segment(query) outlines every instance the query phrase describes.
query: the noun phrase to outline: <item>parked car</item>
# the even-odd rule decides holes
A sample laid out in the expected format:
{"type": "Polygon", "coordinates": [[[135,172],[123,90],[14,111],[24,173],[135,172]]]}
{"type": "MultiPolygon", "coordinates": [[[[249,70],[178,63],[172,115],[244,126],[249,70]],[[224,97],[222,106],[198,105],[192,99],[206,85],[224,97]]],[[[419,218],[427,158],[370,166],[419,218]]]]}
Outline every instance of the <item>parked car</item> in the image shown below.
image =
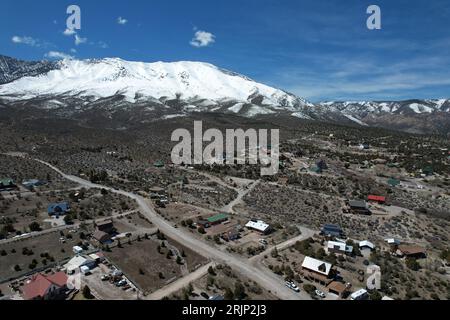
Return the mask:
{"type": "Polygon", "coordinates": [[[286,281],[286,286],[296,292],[300,292],[300,290],[296,284],[294,282],[290,281],[286,281]]]}
{"type": "Polygon", "coordinates": [[[315,290],[315,294],[320,297],[323,298],[327,297],[326,296],[326,294],[320,290],[316,289],[318,290],[315,290]]]}
{"type": "Polygon", "coordinates": [[[101,277],[101,280],[104,281],[108,281],[110,278],[111,277],[107,274],[103,274],[101,277]]]}
{"type": "Polygon", "coordinates": [[[204,298],[208,300],[210,299],[208,298],[210,298],[208,294],[204,292],[201,292],[200,295],[204,298]]]}
{"type": "Polygon", "coordinates": [[[115,283],[116,286],[119,287],[125,286],[127,283],[128,282],[124,279],[121,280],[115,283]]]}

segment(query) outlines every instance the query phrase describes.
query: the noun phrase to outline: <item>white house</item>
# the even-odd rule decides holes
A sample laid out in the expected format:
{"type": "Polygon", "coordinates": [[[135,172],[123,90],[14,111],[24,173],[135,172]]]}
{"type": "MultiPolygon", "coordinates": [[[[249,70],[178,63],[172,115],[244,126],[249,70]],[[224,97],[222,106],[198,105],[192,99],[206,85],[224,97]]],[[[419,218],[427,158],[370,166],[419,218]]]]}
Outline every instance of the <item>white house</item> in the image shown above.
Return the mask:
{"type": "Polygon", "coordinates": [[[364,240],[359,242],[359,248],[362,249],[368,249],[373,250],[375,249],[375,245],[371,242],[367,240],[364,240]]]}
{"type": "Polygon", "coordinates": [[[268,233],[270,230],[270,225],[261,220],[256,221],[252,220],[245,225],[245,227],[247,227],[249,229],[255,230],[264,234],[268,233]]]}
{"type": "Polygon", "coordinates": [[[90,259],[92,258],[81,256],[82,255],[78,255],[74,257],[66,264],[66,268],[69,274],[71,274],[78,270],[82,271],[81,270],[81,267],[86,267],[90,269],[94,268],[96,264],[95,260],[90,259]]]}
{"type": "Polygon", "coordinates": [[[327,276],[328,276],[331,270],[332,266],[331,264],[323,261],[306,256],[302,264],[302,268],[305,269],[327,276]]]}
{"type": "Polygon", "coordinates": [[[333,241],[328,241],[327,246],[327,248],[328,252],[346,254],[351,254],[353,251],[353,247],[351,246],[345,245],[347,244],[343,242],[333,241]]]}
{"type": "Polygon", "coordinates": [[[393,238],[388,238],[384,240],[390,245],[399,245],[401,243],[400,240],[393,238]]]}

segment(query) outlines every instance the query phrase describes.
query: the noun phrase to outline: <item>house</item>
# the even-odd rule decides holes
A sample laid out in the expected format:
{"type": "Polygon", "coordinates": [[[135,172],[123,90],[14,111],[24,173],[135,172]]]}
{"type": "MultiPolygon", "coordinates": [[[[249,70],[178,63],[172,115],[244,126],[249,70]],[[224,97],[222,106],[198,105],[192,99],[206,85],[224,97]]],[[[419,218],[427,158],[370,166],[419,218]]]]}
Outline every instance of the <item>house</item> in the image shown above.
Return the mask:
{"type": "Polygon", "coordinates": [[[210,228],[211,226],[211,225],[208,220],[201,219],[203,220],[199,220],[197,223],[197,224],[206,229],[206,228],[210,228]]]}
{"type": "Polygon", "coordinates": [[[96,224],[97,230],[109,234],[116,232],[112,220],[104,220],[106,221],[98,222],[96,224]]]}
{"type": "Polygon", "coordinates": [[[306,256],[302,264],[301,274],[306,278],[312,281],[317,282],[323,285],[327,285],[332,282],[332,277],[334,276],[334,272],[332,269],[332,264],[306,256]]]}
{"type": "Polygon", "coordinates": [[[432,166],[427,166],[422,169],[422,173],[426,175],[426,176],[430,176],[433,175],[434,171],[432,166]]]}
{"type": "Polygon", "coordinates": [[[326,236],[335,237],[342,237],[344,236],[344,232],[342,230],[340,226],[332,224],[326,224],[322,227],[321,232],[321,234],[326,236]]]}
{"type": "Polygon", "coordinates": [[[418,258],[425,258],[426,256],[426,250],[423,248],[419,246],[413,245],[399,245],[397,251],[396,249],[396,254],[399,256],[418,258]]]}
{"type": "Polygon", "coordinates": [[[228,215],[223,213],[219,214],[218,214],[211,217],[207,218],[208,223],[211,225],[215,225],[219,224],[228,220],[228,215]]]}
{"type": "Polygon", "coordinates": [[[103,262],[105,260],[105,256],[104,256],[103,252],[96,252],[98,253],[93,253],[89,255],[89,258],[93,260],[97,263],[103,262]]]}
{"type": "Polygon", "coordinates": [[[8,178],[4,179],[0,179],[0,191],[10,190],[12,189],[16,189],[17,187],[12,179],[8,178]]]}
{"type": "Polygon", "coordinates": [[[48,215],[51,216],[56,216],[63,215],[69,212],[70,211],[70,207],[68,203],[69,202],[61,202],[63,203],[58,203],[50,204],[48,207],[48,215]]]}
{"type": "Polygon", "coordinates": [[[401,184],[400,180],[393,178],[389,178],[387,182],[389,186],[394,187],[395,187],[401,184]]]}
{"type": "Polygon", "coordinates": [[[345,296],[349,289],[351,285],[349,284],[345,284],[341,282],[337,281],[332,281],[332,282],[328,284],[327,288],[329,292],[330,293],[334,294],[341,298],[342,298],[345,296]]]}
{"type": "Polygon", "coordinates": [[[155,162],[154,163],[154,167],[159,168],[163,168],[165,166],[163,161],[159,160],[155,162]]]}
{"type": "Polygon", "coordinates": [[[311,167],[311,171],[317,174],[321,174],[323,171],[322,169],[316,166],[312,166],[314,167],[311,167]]]}
{"type": "Polygon", "coordinates": [[[401,241],[400,243],[400,240],[393,238],[388,238],[384,240],[388,243],[388,245],[392,246],[396,246],[400,245],[401,241]]]}
{"type": "Polygon", "coordinates": [[[369,293],[364,289],[360,289],[351,294],[351,297],[350,295],[351,300],[367,300],[369,297],[369,293]]]}
{"type": "Polygon", "coordinates": [[[346,245],[346,243],[344,242],[332,241],[328,241],[327,246],[327,248],[328,252],[332,253],[343,254],[351,255],[353,251],[353,247],[351,246],[346,245]]]}
{"type": "Polygon", "coordinates": [[[99,230],[97,230],[93,233],[92,238],[101,244],[104,244],[111,243],[111,236],[107,233],[103,231],[99,230]]]}
{"type": "Polygon", "coordinates": [[[361,150],[366,150],[370,149],[370,145],[367,143],[364,143],[360,144],[358,148],[361,150]]]}
{"type": "Polygon", "coordinates": [[[359,242],[359,246],[360,250],[367,250],[365,249],[373,250],[375,249],[375,245],[369,241],[368,240],[364,240],[359,242]]]}
{"type": "Polygon", "coordinates": [[[66,264],[66,268],[69,274],[73,274],[77,270],[81,271],[81,267],[85,266],[89,268],[90,269],[94,268],[96,265],[96,261],[86,256],[78,255],[74,257],[66,264]]]}
{"type": "Polygon", "coordinates": [[[240,235],[238,230],[234,228],[233,229],[226,232],[221,235],[222,239],[224,239],[226,241],[234,241],[238,239],[239,239],[240,235]]]}
{"type": "Polygon", "coordinates": [[[375,202],[381,204],[385,204],[386,202],[386,197],[382,196],[373,195],[369,195],[368,197],[368,201],[373,202],[375,202]]]}
{"type": "Polygon", "coordinates": [[[166,197],[166,190],[163,188],[155,186],[149,189],[150,197],[152,199],[161,199],[162,197],[166,197]]]}
{"type": "Polygon", "coordinates": [[[251,220],[244,226],[249,229],[254,230],[262,234],[268,234],[271,230],[271,229],[270,225],[261,220],[251,220]]]}
{"type": "Polygon", "coordinates": [[[67,284],[68,276],[63,272],[59,272],[49,275],[43,275],[39,273],[32,276],[30,280],[22,287],[22,293],[25,300],[47,300],[64,299],[65,295],[64,294],[67,288],[67,284]]]}
{"type": "Polygon", "coordinates": [[[371,214],[370,210],[368,208],[367,203],[363,200],[351,200],[347,202],[350,208],[351,212],[358,214],[371,214]]]}
{"type": "Polygon", "coordinates": [[[34,179],[29,179],[31,180],[26,180],[22,181],[22,184],[25,188],[30,189],[31,189],[35,187],[41,186],[45,184],[45,182],[40,180],[34,179]]]}

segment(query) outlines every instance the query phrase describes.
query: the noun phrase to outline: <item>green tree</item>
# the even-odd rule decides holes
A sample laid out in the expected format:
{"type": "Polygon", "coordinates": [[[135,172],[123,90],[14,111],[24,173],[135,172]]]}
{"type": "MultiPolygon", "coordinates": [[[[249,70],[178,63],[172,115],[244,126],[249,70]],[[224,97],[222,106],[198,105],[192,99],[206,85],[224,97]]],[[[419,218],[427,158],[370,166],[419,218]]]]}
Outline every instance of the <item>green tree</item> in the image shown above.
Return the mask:
{"type": "Polygon", "coordinates": [[[200,226],[199,228],[198,226],[198,232],[201,234],[205,234],[206,232],[204,228],[205,227],[200,226]]]}
{"type": "Polygon", "coordinates": [[[32,222],[29,226],[30,231],[35,232],[41,231],[42,230],[39,223],[37,222],[32,222]]]}
{"type": "Polygon", "coordinates": [[[94,297],[91,292],[90,288],[86,285],[83,288],[82,293],[84,298],[89,299],[93,299],[94,297]]]}
{"type": "Polygon", "coordinates": [[[405,262],[407,267],[410,269],[414,271],[418,271],[421,267],[419,263],[418,263],[416,259],[409,257],[407,257],[405,262]]]}
{"type": "Polygon", "coordinates": [[[238,300],[243,300],[246,296],[245,288],[241,282],[239,281],[238,280],[235,284],[234,292],[234,298],[238,300]]]}
{"type": "Polygon", "coordinates": [[[233,291],[229,288],[227,288],[229,287],[225,288],[224,299],[227,300],[234,300],[234,295],[233,291]]]}
{"type": "Polygon", "coordinates": [[[271,255],[273,258],[277,258],[279,254],[277,248],[276,247],[271,251],[271,255]]]}
{"type": "Polygon", "coordinates": [[[214,268],[211,266],[209,266],[208,271],[209,274],[215,276],[216,274],[214,268]]]}
{"type": "Polygon", "coordinates": [[[63,219],[66,225],[72,225],[73,223],[73,219],[71,214],[67,214],[63,217],[65,218],[63,219]]]}

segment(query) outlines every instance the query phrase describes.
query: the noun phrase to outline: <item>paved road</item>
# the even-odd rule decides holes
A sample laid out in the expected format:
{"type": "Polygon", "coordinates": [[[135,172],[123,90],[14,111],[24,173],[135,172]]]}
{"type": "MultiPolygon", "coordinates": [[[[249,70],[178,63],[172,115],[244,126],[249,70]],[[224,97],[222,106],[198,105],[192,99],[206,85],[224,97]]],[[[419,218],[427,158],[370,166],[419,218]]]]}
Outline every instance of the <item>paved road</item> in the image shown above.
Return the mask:
{"type": "Polygon", "coordinates": [[[248,260],[219,250],[200,240],[193,237],[189,234],[180,229],[175,228],[157,214],[151,202],[143,197],[132,193],[93,183],[75,176],[65,174],[53,165],[38,159],[35,160],[46,165],[65,178],[69,180],[77,183],[87,188],[103,188],[114,193],[123,195],[135,200],[141,209],[141,213],[147,217],[160,231],[177,241],[195,250],[204,256],[219,262],[227,264],[241,274],[253,280],[267,290],[269,290],[276,296],[284,300],[290,300],[307,299],[309,298],[294,292],[285,286],[283,281],[276,275],[268,269],[262,269],[254,267],[248,260]]]}

